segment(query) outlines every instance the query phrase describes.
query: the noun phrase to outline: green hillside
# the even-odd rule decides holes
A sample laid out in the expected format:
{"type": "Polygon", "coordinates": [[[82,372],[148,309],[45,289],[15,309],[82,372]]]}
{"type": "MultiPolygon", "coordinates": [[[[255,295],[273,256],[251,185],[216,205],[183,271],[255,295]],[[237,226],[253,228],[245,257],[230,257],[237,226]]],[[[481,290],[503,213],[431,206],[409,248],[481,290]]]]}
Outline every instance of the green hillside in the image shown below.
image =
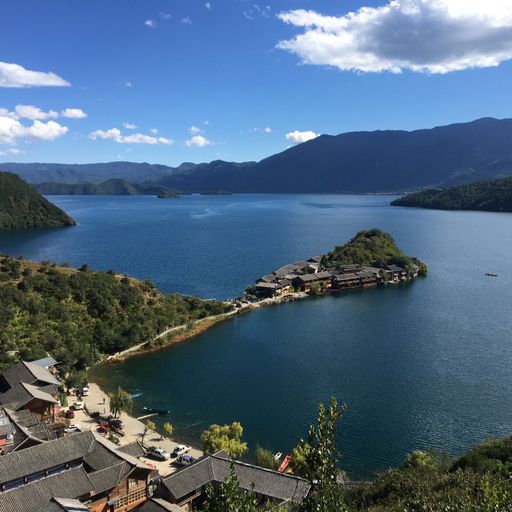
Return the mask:
{"type": "Polygon", "coordinates": [[[392,202],[392,206],[418,207],[423,208],[453,210],[476,210],[498,212],[512,212],[512,178],[508,177],[494,180],[485,181],[444,189],[433,189],[409,194],[392,202]]]}
{"type": "Polygon", "coordinates": [[[228,311],[232,307],[223,303],[175,294],[163,295],[149,281],[140,281],[110,272],[92,272],[85,265],[78,270],[51,264],[47,262],[39,263],[0,255],[0,369],[18,358],[30,360],[45,356],[47,352],[61,362],[61,371],[82,370],[100,360],[103,354],[111,354],[152,339],[166,328],[185,324],[198,319],[228,311]]]}
{"type": "Polygon", "coordinates": [[[75,221],[69,217],[66,213],[54,205],[44,198],[35,190],[17,176],[10,173],[0,172],[0,230],[39,228],[70,226],[75,225],[75,221]]]}
{"type": "Polygon", "coordinates": [[[396,244],[393,238],[387,233],[378,229],[361,231],[343,246],[338,246],[331,252],[324,256],[322,263],[328,267],[337,267],[345,265],[356,264],[381,268],[385,266],[395,264],[410,269],[414,263],[420,268],[420,274],[425,274],[427,271],[427,266],[415,258],[406,256],[396,244]]]}

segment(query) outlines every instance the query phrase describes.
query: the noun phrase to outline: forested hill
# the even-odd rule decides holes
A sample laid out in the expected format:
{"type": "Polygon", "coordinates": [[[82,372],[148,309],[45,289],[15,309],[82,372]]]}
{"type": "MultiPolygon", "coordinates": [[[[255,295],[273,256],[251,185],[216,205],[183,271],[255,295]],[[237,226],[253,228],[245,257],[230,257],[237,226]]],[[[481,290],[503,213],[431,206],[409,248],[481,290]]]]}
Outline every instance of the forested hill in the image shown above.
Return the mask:
{"type": "Polygon", "coordinates": [[[427,274],[427,265],[423,263],[415,257],[406,256],[403,252],[396,244],[391,235],[379,229],[373,229],[361,231],[344,245],[335,247],[333,251],[324,256],[322,260],[322,264],[327,267],[336,267],[355,264],[380,268],[390,265],[397,265],[409,270],[414,265],[418,265],[420,274],[427,274]]]}
{"type": "Polygon", "coordinates": [[[140,184],[117,178],[113,178],[99,184],[94,183],[80,184],[74,184],[46,182],[33,186],[40,193],[46,195],[148,195],[171,194],[180,194],[181,192],[169,189],[163,185],[153,184],[140,184]]]}
{"type": "Polygon", "coordinates": [[[474,210],[498,212],[512,212],[512,177],[494,180],[484,181],[450,188],[442,190],[438,189],[429,190],[408,194],[401,198],[394,200],[391,204],[395,206],[418,207],[423,208],[453,210],[474,210]]]}
{"type": "Polygon", "coordinates": [[[185,324],[197,319],[226,312],[232,307],[222,302],[209,301],[177,294],[163,295],[148,281],[140,281],[110,272],[92,272],[85,266],[78,270],[47,263],[38,263],[0,255],[0,369],[13,362],[12,353],[17,358],[30,360],[45,356],[48,352],[62,363],[61,372],[80,371],[100,360],[103,354],[111,354],[140,343],[153,340],[155,336],[169,327],[185,324]]]}
{"type": "Polygon", "coordinates": [[[75,225],[75,221],[69,217],[66,213],[54,205],[44,198],[30,186],[14,174],[2,172],[0,172],[0,230],[39,228],[69,226],[75,225]]]}

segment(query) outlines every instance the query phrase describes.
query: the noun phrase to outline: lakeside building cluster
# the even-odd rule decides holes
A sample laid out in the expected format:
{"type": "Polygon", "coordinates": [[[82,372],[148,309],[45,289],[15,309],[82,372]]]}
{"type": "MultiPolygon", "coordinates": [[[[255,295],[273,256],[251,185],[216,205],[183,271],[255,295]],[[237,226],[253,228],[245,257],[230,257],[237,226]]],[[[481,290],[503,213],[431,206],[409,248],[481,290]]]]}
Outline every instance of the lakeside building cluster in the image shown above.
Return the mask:
{"type": "Polygon", "coordinates": [[[324,263],[324,256],[316,256],[307,260],[286,265],[258,279],[253,289],[256,296],[265,298],[274,297],[280,297],[297,292],[302,293],[308,293],[328,291],[333,292],[361,288],[370,288],[385,284],[394,284],[406,281],[418,276],[419,267],[413,263],[411,271],[397,265],[388,265],[382,268],[372,267],[355,264],[342,265],[334,267],[327,267],[324,263]]]}
{"type": "Polygon", "coordinates": [[[253,492],[261,503],[269,502],[279,505],[285,503],[301,504],[310,491],[311,485],[307,480],[232,459],[223,451],[202,458],[188,466],[165,477],[161,476],[155,466],[143,459],[148,456],[147,447],[138,441],[118,446],[91,429],[71,433],[64,427],[69,423],[59,400],[63,387],[55,367],[57,362],[50,357],[38,361],[17,363],[0,375],[0,512],[191,512],[199,509],[204,502],[207,485],[214,486],[226,481],[233,466],[241,488],[253,492]]]}

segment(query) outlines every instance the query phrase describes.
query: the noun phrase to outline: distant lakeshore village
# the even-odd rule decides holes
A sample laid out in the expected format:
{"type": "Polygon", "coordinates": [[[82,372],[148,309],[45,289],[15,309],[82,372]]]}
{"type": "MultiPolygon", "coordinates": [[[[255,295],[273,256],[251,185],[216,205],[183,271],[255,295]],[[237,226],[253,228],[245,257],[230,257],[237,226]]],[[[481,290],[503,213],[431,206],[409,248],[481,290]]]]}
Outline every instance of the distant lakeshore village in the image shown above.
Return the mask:
{"type": "Polygon", "coordinates": [[[286,265],[257,280],[251,292],[258,297],[265,298],[283,297],[287,295],[296,293],[319,294],[326,292],[337,292],[354,289],[371,288],[386,284],[396,284],[416,278],[420,270],[418,265],[412,264],[410,271],[397,265],[387,265],[383,268],[371,267],[354,264],[342,265],[334,267],[327,267],[324,262],[326,256],[316,256],[307,260],[286,265]]]}

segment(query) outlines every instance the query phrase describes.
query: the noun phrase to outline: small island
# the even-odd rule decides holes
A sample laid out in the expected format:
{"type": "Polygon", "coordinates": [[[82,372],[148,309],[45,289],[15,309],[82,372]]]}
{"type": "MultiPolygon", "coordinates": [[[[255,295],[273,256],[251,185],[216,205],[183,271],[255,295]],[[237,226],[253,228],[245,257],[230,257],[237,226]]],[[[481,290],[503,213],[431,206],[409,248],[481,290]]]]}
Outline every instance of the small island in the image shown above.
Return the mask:
{"type": "Polygon", "coordinates": [[[328,292],[340,292],[353,289],[361,289],[405,282],[427,274],[427,265],[416,258],[407,256],[398,248],[391,235],[378,229],[373,229],[360,232],[345,245],[336,247],[333,251],[325,255],[315,256],[310,259],[286,265],[258,279],[255,284],[247,290],[247,294],[260,298],[292,297],[297,294],[319,295],[328,292]]]}
{"type": "Polygon", "coordinates": [[[47,200],[43,196],[15,174],[4,172],[0,172],[0,230],[5,230],[60,227],[76,225],[75,221],[62,210],[47,200]]]}
{"type": "Polygon", "coordinates": [[[179,198],[180,196],[179,194],[171,192],[165,192],[157,195],[157,198],[162,199],[172,199],[179,198]]]}
{"type": "Polygon", "coordinates": [[[201,192],[200,195],[210,195],[225,196],[232,195],[232,193],[225,190],[219,189],[221,190],[212,190],[201,192]]]}
{"type": "Polygon", "coordinates": [[[469,210],[499,212],[512,212],[512,176],[500,179],[485,181],[458,186],[445,189],[433,189],[411,193],[393,201],[390,205],[395,206],[413,207],[430,209],[451,210],[469,210]]]}

